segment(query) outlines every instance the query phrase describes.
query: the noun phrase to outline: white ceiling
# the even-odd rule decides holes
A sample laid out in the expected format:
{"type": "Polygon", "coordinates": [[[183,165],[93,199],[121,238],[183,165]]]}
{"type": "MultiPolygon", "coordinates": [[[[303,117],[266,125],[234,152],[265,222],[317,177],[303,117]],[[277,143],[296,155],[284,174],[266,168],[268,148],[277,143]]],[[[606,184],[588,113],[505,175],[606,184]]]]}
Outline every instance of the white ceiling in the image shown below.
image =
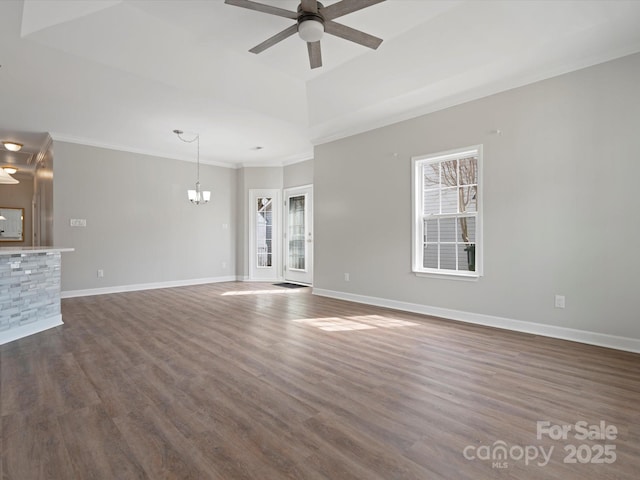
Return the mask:
{"type": "MultiPolygon", "coordinates": [[[[201,161],[224,165],[281,165],[312,158],[313,145],[640,51],[640,1],[460,1],[390,0],[340,18],[339,22],[385,39],[376,51],[327,35],[322,40],[323,68],[311,71],[304,43],[295,35],[256,56],[247,50],[290,25],[291,20],[223,4],[223,0],[69,0],[1,0],[0,5],[0,140],[49,132],[56,139],[194,161],[194,147],[179,141],[172,132],[173,128],[201,134],[201,161]]],[[[298,0],[257,0],[294,11],[298,0]]]]}

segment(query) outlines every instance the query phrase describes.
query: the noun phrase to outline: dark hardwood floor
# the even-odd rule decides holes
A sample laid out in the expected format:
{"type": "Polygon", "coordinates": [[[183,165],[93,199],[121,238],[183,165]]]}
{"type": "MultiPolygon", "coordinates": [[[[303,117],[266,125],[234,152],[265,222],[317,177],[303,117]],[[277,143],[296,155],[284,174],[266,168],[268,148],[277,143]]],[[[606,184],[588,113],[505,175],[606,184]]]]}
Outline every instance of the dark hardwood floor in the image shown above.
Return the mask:
{"type": "Polygon", "coordinates": [[[49,479],[364,479],[637,479],[640,468],[640,355],[529,335],[470,325],[313,296],[308,288],[290,289],[255,283],[226,283],[62,300],[63,326],[0,347],[0,478],[24,480],[49,479]],[[608,440],[575,438],[579,421],[617,428],[608,440]],[[537,438],[538,421],[572,428],[565,439],[537,438]],[[507,458],[485,459],[502,451],[506,446],[507,458]]]}

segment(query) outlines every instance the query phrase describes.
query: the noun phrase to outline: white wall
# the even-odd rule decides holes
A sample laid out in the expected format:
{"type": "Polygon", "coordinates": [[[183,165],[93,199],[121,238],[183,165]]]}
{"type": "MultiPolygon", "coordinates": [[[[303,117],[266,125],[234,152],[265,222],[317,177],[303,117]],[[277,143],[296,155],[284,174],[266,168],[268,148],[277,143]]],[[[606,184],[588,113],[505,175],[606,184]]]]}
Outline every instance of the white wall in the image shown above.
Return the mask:
{"type": "Polygon", "coordinates": [[[54,236],[56,245],[75,248],[75,252],[66,254],[63,260],[62,292],[119,287],[131,285],[185,282],[201,279],[235,278],[236,170],[201,164],[200,179],[203,188],[212,191],[211,203],[194,207],[187,199],[187,189],[194,187],[197,167],[194,163],[54,141],[55,166],[54,215],[54,236]],[[87,220],[87,227],[70,227],[71,218],[87,220]],[[97,269],[104,269],[104,278],[97,278],[97,269]]]}
{"type": "Polygon", "coordinates": [[[637,299],[640,258],[635,242],[640,236],[638,181],[640,176],[640,55],[635,55],[316,147],[314,165],[316,264],[314,284],[317,290],[413,304],[618,336],[640,340],[637,299]],[[484,276],[477,282],[417,277],[411,273],[411,157],[478,144],[484,144],[484,276]],[[566,309],[554,309],[554,294],[566,295],[566,309]],[[344,272],[350,273],[351,282],[344,282],[344,272]],[[500,128],[502,135],[491,133],[500,128]]]}

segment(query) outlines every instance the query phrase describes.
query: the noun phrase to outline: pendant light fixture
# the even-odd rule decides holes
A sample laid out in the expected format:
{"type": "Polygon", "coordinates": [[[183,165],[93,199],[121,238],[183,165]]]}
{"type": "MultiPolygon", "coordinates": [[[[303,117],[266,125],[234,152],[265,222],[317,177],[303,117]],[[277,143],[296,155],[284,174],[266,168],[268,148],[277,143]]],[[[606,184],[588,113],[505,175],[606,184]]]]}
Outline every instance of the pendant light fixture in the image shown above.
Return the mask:
{"type": "Polygon", "coordinates": [[[188,198],[191,203],[198,205],[207,203],[210,199],[211,192],[201,190],[201,186],[199,180],[199,172],[200,168],[199,161],[199,153],[200,149],[199,142],[199,134],[196,134],[192,140],[187,140],[182,137],[184,131],[176,129],[172,131],[178,136],[178,138],[182,141],[186,143],[192,143],[195,141],[197,145],[197,180],[195,186],[195,190],[188,190],[188,198]]]}
{"type": "Polygon", "coordinates": [[[2,168],[0,168],[0,184],[18,184],[19,182],[18,180],[14,178],[2,168]]]}

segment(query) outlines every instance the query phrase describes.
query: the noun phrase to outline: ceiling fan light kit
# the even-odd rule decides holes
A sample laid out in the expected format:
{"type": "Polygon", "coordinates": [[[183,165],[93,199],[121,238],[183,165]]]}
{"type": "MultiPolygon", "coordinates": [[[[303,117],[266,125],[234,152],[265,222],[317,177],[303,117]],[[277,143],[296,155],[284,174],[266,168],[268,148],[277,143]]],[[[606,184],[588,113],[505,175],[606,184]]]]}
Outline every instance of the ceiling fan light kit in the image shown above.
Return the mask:
{"type": "Polygon", "coordinates": [[[311,43],[319,41],[322,37],[324,33],[324,25],[321,19],[317,19],[313,17],[311,17],[301,21],[298,26],[298,34],[301,39],[306,42],[311,43]]]}
{"type": "Polygon", "coordinates": [[[301,0],[296,12],[248,0],[225,0],[226,4],[240,7],[260,12],[296,20],[295,24],[278,33],[248,51],[257,54],[293,35],[297,32],[300,38],[307,43],[310,65],[312,69],[322,66],[322,61],[320,41],[325,33],[333,35],[376,50],[382,42],[380,38],[338,23],[334,19],[376,4],[386,0],[342,0],[326,7],[316,0],[301,0]]]}

